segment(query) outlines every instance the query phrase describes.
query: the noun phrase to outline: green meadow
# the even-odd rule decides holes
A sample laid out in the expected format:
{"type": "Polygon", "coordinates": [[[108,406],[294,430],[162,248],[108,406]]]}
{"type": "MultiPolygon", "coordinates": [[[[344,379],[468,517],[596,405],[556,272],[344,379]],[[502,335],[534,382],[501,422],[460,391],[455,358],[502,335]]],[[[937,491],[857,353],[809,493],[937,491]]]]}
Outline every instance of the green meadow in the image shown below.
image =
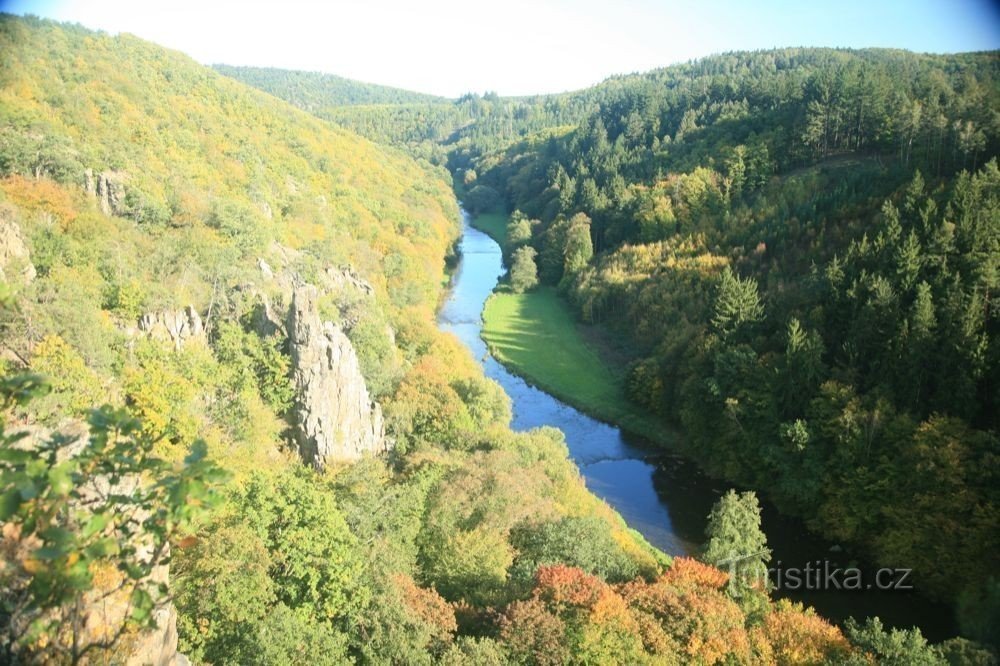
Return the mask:
{"type": "Polygon", "coordinates": [[[545,391],[599,419],[616,424],[659,443],[668,443],[673,432],[655,418],[643,413],[625,398],[623,388],[625,368],[610,366],[583,337],[568,305],[551,286],[541,288],[518,295],[508,291],[498,291],[489,298],[484,308],[482,336],[495,358],[511,370],[545,391]]]}

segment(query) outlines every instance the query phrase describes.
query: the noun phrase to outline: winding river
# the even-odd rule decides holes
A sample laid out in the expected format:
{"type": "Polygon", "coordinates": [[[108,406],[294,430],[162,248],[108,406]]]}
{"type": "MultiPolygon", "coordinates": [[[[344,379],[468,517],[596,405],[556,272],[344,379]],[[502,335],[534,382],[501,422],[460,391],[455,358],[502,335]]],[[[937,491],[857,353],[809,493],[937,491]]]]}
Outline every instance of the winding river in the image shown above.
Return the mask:
{"type": "MultiPolygon", "coordinates": [[[[486,234],[470,226],[468,215],[463,211],[463,234],[460,244],[461,259],[455,271],[450,294],[438,315],[439,328],[456,335],[483,365],[486,375],[499,383],[511,398],[513,410],[512,428],[521,431],[543,426],[554,426],[564,431],[571,457],[579,468],[589,489],[613,506],[629,524],[654,545],[670,555],[694,555],[702,541],[707,516],[713,503],[729,486],[704,476],[695,465],[681,458],[650,447],[616,427],[597,421],[514,375],[492,357],[480,336],[483,305],[505,271],[499,245],[486,234]]],[[[941,640],[957,634],[950,609],[911,592],[865,590],[849,591],[781,592],[777,593],[815,607],[825,617],[839,622],[852,614],[860,619],[877,614],[889,626],[904,627],[919,626],[929,640],[941,640]]],[[[799,568],[822,559],[834,566],[857,566],[873,576],[876,569],[862,562],[856,563],[849,553],[810,534],[800,522],[786,517],[764,503],[761,522],[772,551],[772,564],[799,568]]]]}

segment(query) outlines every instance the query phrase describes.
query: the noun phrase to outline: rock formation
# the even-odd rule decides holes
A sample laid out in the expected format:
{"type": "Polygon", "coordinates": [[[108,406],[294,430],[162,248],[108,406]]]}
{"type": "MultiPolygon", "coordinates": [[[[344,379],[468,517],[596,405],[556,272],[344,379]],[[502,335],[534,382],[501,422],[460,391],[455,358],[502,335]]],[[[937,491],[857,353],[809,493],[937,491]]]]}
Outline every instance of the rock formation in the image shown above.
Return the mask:
{"type": "Polygon", "coordinates": [[[370,398],[353,345],[341,329],[330,322],[321,322],[317,308],[318,290],[310,285],[300,285],[294,289],[287,328],[294,375],[296,402],[294,410],[296,437],[303,460],[321,469],[329,462],[337,460],[356,460],[366,453],[380,453],[388,450],[381,408],[370,398]]]}
{"type": "MultiPolygon", "coordinates": [[[[166,600],[158,604],[153,611],[155,626],[139,631],[132,630],[126,633],[112,650],[116,659],[123,659],[126,666],[188,666],[191,662],[182,654],[178,653],[177,610],[170,601],[166,600]]],[[[87,643],[105,640],[109,628],[120,627],[126,620],[133,609],[129,585],[117,589],[109,589],[98,587],[85,593],[76,609],[81,622],[82,640],[87,643]]],[[[89,427],[80,419],[66,419],[54,429],[35,424],[23,426],[19,431],[22,437],[14,444],[14,448],[32,451],[58,434],[70,443],[59,451],[57,460],[65,460],[77,455],[87,444],[89,427]]],[[[106,476],[93,477],[88,484],[76,487],[77,501],[87,503],[112,494],[134,495],[142,481],[137,475],[126,475],[114,481],[106,476]]],[[[20,529],[9,523],[0,527],[0,551],[12,561],[28,558],[36,544],[21,538],[20,529]]],[[[164,562],[153,569],[148,580],[154,583],[170,584],[169,563],[164,562]]],[[[150,558],[151,546],[141,540],[135,543],[138,558],[150,558]]],[[[144,512],[138,512],[131,518],[139,523],[149,516],[144,512]]],[[[13,625],[14,633],[26,631],[28,626],[13,625]]]]}
{"type": "Polygon", "coordinates": [[[25,283],[31,282],[36,276],[36,270],[30,260],[30,254],[19,227],[13,218],[13,213],[8,209],[0,209],[0,280],[19,280],[25,283]]]}
{"type": "Polygon", "coordinates": [[[204,340],[204,329],[201,318],[195,309],[190,305],[181,310],[167,310],[145,314],[139,320],[138,329],[152,339],[174,342],[175,350],[180,348],[183,344],[193,339],[204,340]]]}
{"type": "MultiPolygon", "coordinates": [[[[96,185],[96,193],[101,211],[106,215],[123,215],[127,212],[125,204],[125,177],[123,173],[112,171],[106,171],[98,174],[96,185]]],[[[89,181],[84,187],[90,189],[89,181]]]]}
{"type": "Polygon", "coordinates": [[[326,288],[332,291],[344,291],[352,289],[357,291],[366,296],[374,296],[375,290],[371,284],[362,278],[358,274],[351,266],[343,266],[338,268],[332,267],[328,267],[324,272],[322,276],[322,280],[326,288]]]}

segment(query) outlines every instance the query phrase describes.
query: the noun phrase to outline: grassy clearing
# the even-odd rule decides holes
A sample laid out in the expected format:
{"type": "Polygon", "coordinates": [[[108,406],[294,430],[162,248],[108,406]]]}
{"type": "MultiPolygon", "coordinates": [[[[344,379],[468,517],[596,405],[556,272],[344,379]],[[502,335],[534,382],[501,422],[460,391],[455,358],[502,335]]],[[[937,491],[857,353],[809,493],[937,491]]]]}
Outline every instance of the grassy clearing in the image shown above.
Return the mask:
{"type": "Polygon", "coordinates": [[[502,247],[505,245],[506,233],[506,229],[508,217],[503,211],[493,211],[495,212],[484,213],[474,216],[470,224],[475,228],[486,233],[492,238],[502,247]]]}
{"type": "Polygon", "coordinates": [[[494,357],[512,371],[562,400],[602,420],[620,425],[626,429],[661,444],[671,444],[673,432],[655,417],[644,413],[625,399],[623,387],[625,368],[609,366],[583,338],[568,304],[559,297],[553,287],[542,287],[528,293],[496,292],[486,303],[483,314],[484,325],[482,334],[494,357]]]}

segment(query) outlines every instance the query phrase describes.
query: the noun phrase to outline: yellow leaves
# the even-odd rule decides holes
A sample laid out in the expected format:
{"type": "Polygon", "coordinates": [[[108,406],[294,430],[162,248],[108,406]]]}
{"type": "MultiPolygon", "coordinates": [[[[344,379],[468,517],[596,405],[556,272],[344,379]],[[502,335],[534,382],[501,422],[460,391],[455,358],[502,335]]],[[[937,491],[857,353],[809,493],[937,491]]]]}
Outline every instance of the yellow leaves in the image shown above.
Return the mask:
{"type": "Polygon", "coordinates": [[[22,567],[28,574],[35,575],[45,571],[45,565],[40,560],[30,557],[22,561],[22,567]]]}
{"type": "Polygon", "coordinates": [[[184,368],[185,353],[174,354],[156,343],[147,342],[138,350],[139,362],[126,368],[123,374],[123,384],[127,403],[131,411],[143,420],[143,428],[152,438],[165,438],[161,446],[173,444],[170,451],[161,452],[174,459],[194,440],[203,427],[196,408],[197,385],[192,379],[191,367],[184,368]]]}
{"type": "Polygon", "coordinates": [[[106,397],[100,376],[88,367],[78,352],[58,335],[47,335],[34,348],[31,361],[32,370],[49,378],[53,389],[53,397],[73,414],[80,415],[102,401],[106,397]]]}
{"type": "Polygon", "coordinates": [[[791,666],[813,664],[828,662],[832,655],[847,652],[850,648],[849,643],[838,628],[819,617],[811,610],[805,610],[801,604],[796,604],[782,599],[776,606],[776,609],[765,618],[761,631],[770,643],[778,663],[791,666]]]}

